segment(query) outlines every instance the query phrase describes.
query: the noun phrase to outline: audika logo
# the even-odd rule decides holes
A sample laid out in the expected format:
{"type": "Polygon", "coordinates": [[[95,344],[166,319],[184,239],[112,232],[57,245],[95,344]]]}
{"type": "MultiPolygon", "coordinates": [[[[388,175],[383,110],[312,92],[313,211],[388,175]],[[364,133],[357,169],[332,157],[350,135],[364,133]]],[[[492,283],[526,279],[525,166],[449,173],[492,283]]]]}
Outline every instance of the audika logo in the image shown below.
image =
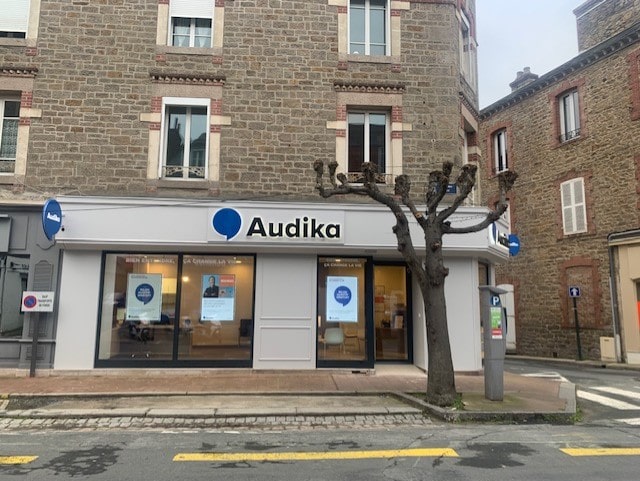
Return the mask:
{"type": "Polygon", "coordinates": [[[242,219],[240,215],[236,210],[229,208],[224,208],[217,211],[213,217],[213,229],[220,235],[226,238],[227,241],[233,239],[240,231],[242,223],[242,219]]]}

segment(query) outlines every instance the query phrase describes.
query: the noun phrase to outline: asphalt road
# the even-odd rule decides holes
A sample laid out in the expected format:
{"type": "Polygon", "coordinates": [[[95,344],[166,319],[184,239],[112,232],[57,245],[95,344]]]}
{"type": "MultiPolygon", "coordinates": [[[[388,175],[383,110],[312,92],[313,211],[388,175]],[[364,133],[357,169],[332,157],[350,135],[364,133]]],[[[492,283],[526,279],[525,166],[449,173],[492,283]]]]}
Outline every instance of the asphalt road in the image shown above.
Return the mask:
{"type": "Polygon", "coordinates": [[[631,425],[640,426],[640,371],[595,367],[587,365],[557,362],[557,363],[541,361],[508,358],[505,362],[505,370],[518,374],[567,379],[576,385],[577,391],[577,403],[582,415],[582,422],[603,425],[631,425]]]}
{"type": "Polygon", "coordinates": [[[239,481],[254,480],[347,480],[351,481],[396,480],[561,480],[565,481],[606,480],[638,480],[637,468],[640,457],[640,430],[633,427],[624,428],[581,426],[436,425],[426,428],[363,429],[328,431],[263,432],[253,431],[231,432],[200,431],[192,432],[139,432],[131,431],[18,433],[14,435],[0,434],[0,452],[2,456],[38,456],[29,462],[13,465],[0,463],[0,480],[69,480],[73,479],[174,481],[178,479],[239,481]],[[563,452],[567,447],[578,451],[563,452]]]}

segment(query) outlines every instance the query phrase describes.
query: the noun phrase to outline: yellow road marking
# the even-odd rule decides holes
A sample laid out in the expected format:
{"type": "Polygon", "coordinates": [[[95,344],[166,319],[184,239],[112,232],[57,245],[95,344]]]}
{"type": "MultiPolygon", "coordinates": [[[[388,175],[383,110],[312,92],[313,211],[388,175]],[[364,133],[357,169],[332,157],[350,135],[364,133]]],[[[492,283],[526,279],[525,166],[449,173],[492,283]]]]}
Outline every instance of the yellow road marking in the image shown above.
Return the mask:
{"type": "Polygon", "coordinates": [[[36,460],[39,456],[0,456],[0,465],[10,465],[27,464],[36,460]]]}
{"type": "Polygon", "coordinates": [[[560,450],[569,456],[631,456],[640,455],[640,448],[564,448],[560,450]]]}
{"type": "Polygon", "coordinates": [[[266,461],[299,461],[322,460],[339,460],[408,457],[459,457],[455,450],[448,448],[417,448],[415,449],[381,450],[363,451],[319,452],[287,452],[265,453],[180,453],[173,457],[173,461],[206,461],[211,462],[266,461]]]}

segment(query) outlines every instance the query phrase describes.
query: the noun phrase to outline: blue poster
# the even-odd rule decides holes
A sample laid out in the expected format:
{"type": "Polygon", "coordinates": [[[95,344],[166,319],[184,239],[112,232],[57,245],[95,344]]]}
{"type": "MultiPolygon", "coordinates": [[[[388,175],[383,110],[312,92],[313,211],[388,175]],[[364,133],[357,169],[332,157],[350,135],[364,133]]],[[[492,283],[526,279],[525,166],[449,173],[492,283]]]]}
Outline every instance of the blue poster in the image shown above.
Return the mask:
{"type": "Polygon", "coordinates": [[[358,287],[358,277],[346,277],[328,276],[327,281],[326,318],[327,322],[358,322],[358,301],[357,297],[358,287]]]}
{"type": "Polygon", "coordinates": [[[126,315],[125,320],[130,321],[140,321],[144,323],[148,323],[152,321],[159,321],[161,317],[162,295],[162,274],[128,274],[126,305],[126,315]]]}

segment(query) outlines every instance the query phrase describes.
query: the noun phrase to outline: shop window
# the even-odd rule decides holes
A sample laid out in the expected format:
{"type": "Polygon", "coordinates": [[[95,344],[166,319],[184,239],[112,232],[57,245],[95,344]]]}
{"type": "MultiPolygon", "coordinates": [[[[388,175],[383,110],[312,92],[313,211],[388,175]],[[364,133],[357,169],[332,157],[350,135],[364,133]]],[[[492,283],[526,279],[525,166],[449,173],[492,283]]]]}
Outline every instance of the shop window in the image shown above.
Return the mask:
{"type": "Polygon", "coordinates": [[[333,258],[321,257],[318,261],[318,342],[317,355],[319,363],[326,362],[343,362],[364,361],[367,355],[365,305],[365,271],[366,259],[358,258],[333,258]]]}
{"type": "Polygon", "coordinates": [[[15,169],[15,165],[17,150],[18,133],[20,112],[20,99],[14,99],[0,98],[0,173],[13,173],[15,169]]]}
{"type": "Polygon", "coordinates": [[[2,255],[0,258],[0,338],[21,338],[23,334],[24,315],[21,311],[22,292],[27,290],[28,282],[29,260],[29,256],[2,255]]]}
{"type": "Polygon", "coordinates": [[[349,5],[349,53],[357,55],[388,55],[388,34],[389,16],[388,0],[350,0],[349,5]]]}
{"type": "Polygon", "coordinates": [[[348,128],[347,132],[348,142],[348,172],[354,181],[361,180],[361,168],[363,163],[370,162],[377,166],[377,171],[380,175],[380,181],[384,183],[384,175],[386,171],[386,162],[389,143],[389,115],[384,112],[367,112],[349,111],[348,116],[348,128]]]}
{"type": "Polygon", "coordinates": [[[565,235],[577,234],[587,232],[587,213],[585,197],[584,178],[575,178],[560,184],[561,194],[562,213],[563,231],[565,235]]]}
{"type": "Polygon", "coordinates": [[[182,105],[176,103],[187,99],[165,99],[163,123],[163,146],[162,153],[163,159],[161,177],[168,178],[195,179],[205,179],[207,175],[207,169],[209,124],[208,99],[192,99],[190,105],[182,105]]]}
{"type": "Polygon", "coordinates": [[[250,363],[253,332],[254,258],[249,256],[174,255],[112,253],[105,254],[98,362],[111,361],[134,363],[160,361],[178,364],[199,362],[208,365],[246,365],[250,363]]]}

